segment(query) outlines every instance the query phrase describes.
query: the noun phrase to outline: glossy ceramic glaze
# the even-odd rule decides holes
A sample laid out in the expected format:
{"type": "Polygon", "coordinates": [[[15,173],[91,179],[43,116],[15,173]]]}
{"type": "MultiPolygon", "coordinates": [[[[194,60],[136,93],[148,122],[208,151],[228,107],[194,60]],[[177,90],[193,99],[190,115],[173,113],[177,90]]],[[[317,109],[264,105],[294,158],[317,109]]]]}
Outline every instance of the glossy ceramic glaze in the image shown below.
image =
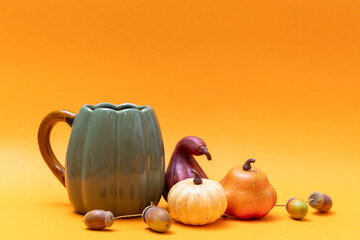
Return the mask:
{"type": "Polygon", "coordinates": [[[94,209],[103,209],[111,212],[115,215],[141,213],[151,201],[157,204],[161,197],[164,184],[164,150],[162,138],[157,118],[153,109],[149,106],[138,106],[131,104],[114,105],[107,103],[96,105],[84,105],[73,119],[71,134],[66,157],[65,176],[65,183],[69,198],[76,211],[84,213],[94,209]]]}

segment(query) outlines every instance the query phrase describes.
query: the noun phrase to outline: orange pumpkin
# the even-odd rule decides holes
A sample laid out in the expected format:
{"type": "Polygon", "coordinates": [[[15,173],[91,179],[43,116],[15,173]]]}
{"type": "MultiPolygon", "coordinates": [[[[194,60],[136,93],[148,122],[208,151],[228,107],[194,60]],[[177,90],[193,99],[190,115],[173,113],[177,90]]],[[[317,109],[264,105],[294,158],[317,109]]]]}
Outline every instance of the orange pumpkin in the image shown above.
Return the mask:
{"type": "Polygon", "coordinates": [[[249,159],[243,166],[239,165],[232,168],[224,178],[220,182],[224,189],[228,200],[228,206],[226,212],[227,214],[235,216],[241,219],[256,219],[261,218],[267,215],[269,211],[273,208],[277,200],[277,195],[275,190],[268,180],[264,172],[257,168],[252,168],[250,164],[255,162],[255,159],[249,159]]]}

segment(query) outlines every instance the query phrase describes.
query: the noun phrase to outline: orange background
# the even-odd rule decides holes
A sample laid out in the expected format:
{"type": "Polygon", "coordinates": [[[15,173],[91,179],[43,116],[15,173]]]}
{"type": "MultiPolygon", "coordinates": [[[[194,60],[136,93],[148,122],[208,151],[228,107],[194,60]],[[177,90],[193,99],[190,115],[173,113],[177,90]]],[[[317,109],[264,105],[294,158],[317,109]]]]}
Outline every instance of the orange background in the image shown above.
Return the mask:
{"type": "MultiPolygon", "coordinates": [[[[2,239],[126,239],[130,238],[157,239],[162,238],[183,239],[187,238],[216,239],[224,238],[259,239],[265,238],[291,239],[359,239],[358,223],[359,209],[360,165],[359,160],[360,110],[360,5],[358,1],[288,1],[284,0],[236,1],[144,1],[87,0],[67,1],[0,1],[0,98],[2,105],[0,123],[0,226],[2,239]],[[42,118],[51,111],[61,109],[77,112],[83,104],[96,104],[102,102],[120,104],[125,102],[153,106],[160,121],[165,146],[166,166],[178,140],[187,135],[199,136],[206,142],[213,158],[209,163],[203,155],[197,159],[211,179],[220,180],[232,166],[242,163],[250,157],[257,158],[256,166],[264,170],[278,194],[278,204],[285,204],[290,197],[307,198],[312,191],[320,191],[329,194],[335,202],[332,211],[324,216],[311,209],[303,221],[291,220],[283,207],[276,207],[264,218],[258,221],[222,220],[204,227],[192,227],[174,223],[169,233],[164,235],[150,232],[140,218],[116,221],[110,231],[95,232],[87,230],[81,221],[83,216],[74,213],[68,200],[66,191],[51,173],[43,161],[37,146],[37,131],[42,118]]],[[[57,124],[51,135],[53,149],[63,164],[71,128],[63,124],[57,124]]],[[[166,203],[162,200],[159,205],[166,208],[166,203]]]]}

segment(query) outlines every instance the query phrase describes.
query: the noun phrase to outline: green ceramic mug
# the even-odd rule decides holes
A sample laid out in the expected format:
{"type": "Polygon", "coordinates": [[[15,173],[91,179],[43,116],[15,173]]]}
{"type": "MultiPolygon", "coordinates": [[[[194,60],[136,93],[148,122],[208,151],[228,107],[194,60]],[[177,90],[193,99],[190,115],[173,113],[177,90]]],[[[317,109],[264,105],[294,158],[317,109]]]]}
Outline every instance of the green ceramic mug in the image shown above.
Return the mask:
{"type": "Polygon", "coordinates": [[[40,151],[45,161],[54,174],[67,189],[69,199],[76,211],[83,214],[94,209],[100,209],[111,211],[115,216],[130,214],[141,213],[145,207],[151,203],[158,204],[163,191],[165,170],[163,141],[158,121],[153,108],[149,106],[138,106],[131,104],[114,105],[109,103],[102,103],[95,106],[91,105],[83,105],[78,114],[62,110],[49,113],[42,121],[38,132],[38,140],[40,151]],[[67,122],[72,128],[64,168],[54,155],[50,143],[50,132],[57,122],[67,122]]]}

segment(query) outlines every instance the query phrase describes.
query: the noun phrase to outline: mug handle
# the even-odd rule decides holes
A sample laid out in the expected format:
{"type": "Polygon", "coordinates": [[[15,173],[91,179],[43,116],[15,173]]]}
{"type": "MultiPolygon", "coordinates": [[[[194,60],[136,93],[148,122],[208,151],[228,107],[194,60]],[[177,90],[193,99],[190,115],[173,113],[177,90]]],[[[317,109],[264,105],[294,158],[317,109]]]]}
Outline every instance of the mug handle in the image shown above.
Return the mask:
{"type": "Polygon", "coordinates": [[[40,125],[38,132],[38,144],[43,158],[46,163],[50,169],[60,182],[66,187],[65,182],[65,169],[63,165],[59,162],[54,153],[51,147],[50,142],[50,134],[52,129],[57,123],[61,122],[65,122],[71,127],[76,114],[63,110],[59,110],[51,112],[45,116],[40,125]]]}

